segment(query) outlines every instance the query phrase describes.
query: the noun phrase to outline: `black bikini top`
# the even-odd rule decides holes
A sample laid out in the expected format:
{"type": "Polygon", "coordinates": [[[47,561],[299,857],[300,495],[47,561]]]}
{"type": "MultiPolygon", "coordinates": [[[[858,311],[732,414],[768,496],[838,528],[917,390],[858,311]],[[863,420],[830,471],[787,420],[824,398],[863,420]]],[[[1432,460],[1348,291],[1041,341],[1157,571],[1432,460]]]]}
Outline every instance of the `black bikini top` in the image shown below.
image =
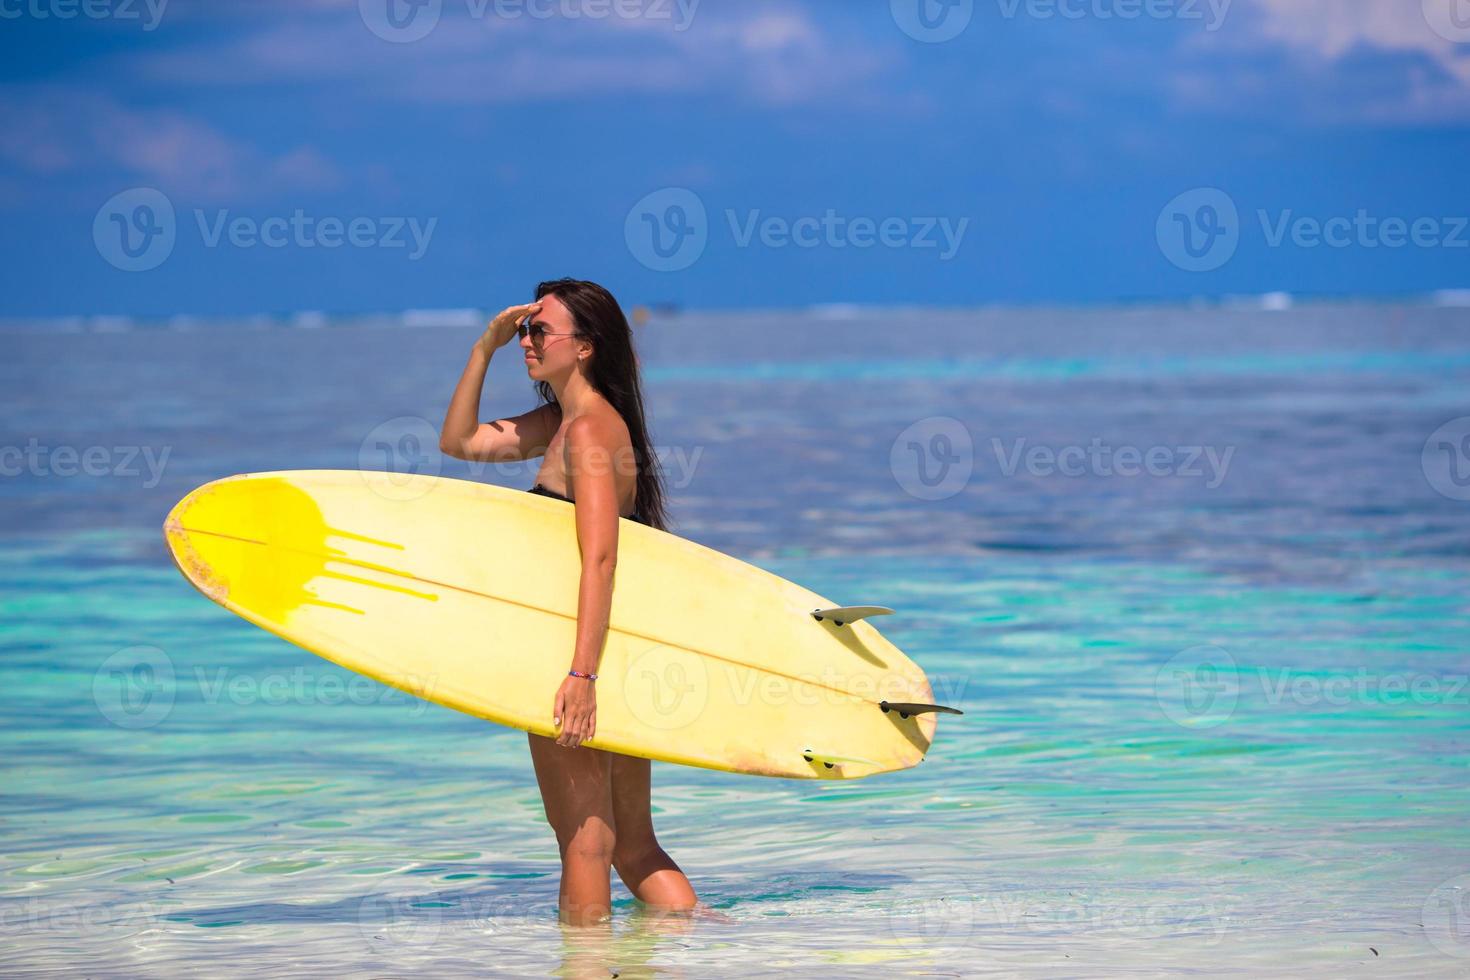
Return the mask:
{"type": "MultiPolygon", "coordinates": [[[[548,488],[538,482],[527,492],[543,495],[571,503],[574,503],[571,498],[548,488]]],[[[643,520],[636,506],[634,513],[626,519],[639,523],[646,524],[647,522],[643,520]]]]}

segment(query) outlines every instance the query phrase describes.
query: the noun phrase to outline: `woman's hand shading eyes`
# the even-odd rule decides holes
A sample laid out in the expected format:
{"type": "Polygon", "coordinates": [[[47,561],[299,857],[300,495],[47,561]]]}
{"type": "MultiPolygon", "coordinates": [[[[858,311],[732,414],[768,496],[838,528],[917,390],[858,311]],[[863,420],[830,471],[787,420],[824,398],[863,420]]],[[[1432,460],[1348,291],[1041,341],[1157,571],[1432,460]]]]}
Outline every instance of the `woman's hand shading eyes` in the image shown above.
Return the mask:
{"type": "Polygon", "coordinates": [[[493,318],[477,343],[487,357],[495,350],[503,346],[516,337],[522,320],[541,311],[542,305],[539,301],[532,303],[508,307],[493,318]]]}

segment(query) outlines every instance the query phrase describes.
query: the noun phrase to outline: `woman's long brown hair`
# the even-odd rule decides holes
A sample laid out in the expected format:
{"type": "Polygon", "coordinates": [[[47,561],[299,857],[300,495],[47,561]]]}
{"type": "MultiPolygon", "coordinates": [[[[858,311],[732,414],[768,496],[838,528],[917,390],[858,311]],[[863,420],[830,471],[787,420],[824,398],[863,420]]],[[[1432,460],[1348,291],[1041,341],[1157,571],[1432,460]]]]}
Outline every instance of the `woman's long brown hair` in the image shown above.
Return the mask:
{"type": "MultiPolygon", "coordinates": [[[[571,313],[577,332],[591,343],[594,351],[588,375],[590,383],[618,412],[628,428],[637,469],[636,511],[647,525],[664,530],[668,529],[662,476],[657,458],[652,449],[644,411],[639,370],[630,326],[619,304],[605,288],[593,282],[564,278],[540,283],[535,291],[538,301],[549,294],[556,296],[571,313]]],[[[541,401],[556,404],[554,392],[549,382],[537,381],[536,388],[541,401]]]]}

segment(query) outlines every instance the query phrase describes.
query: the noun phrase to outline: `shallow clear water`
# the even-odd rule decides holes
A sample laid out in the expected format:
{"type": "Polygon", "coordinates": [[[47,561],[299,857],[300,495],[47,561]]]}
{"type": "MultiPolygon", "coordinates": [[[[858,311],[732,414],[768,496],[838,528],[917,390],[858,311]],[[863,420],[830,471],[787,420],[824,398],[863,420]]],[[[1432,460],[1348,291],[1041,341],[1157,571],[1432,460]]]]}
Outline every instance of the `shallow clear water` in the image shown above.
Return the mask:
{"type": "MultiPolygon", "coordinates": [[[[807,784],[655,766],[657,826],[708,907],[691,922],[640,915],[621,886],[611,930],[565,930],[556,923],[557,864],[523,736],[374,685],[274,638],[205,601],[172,568],[158,529],[169,506],[198,482],[248,470],[392,465],[529,487],[535,469],[441,462],[427,443],[472,337],[449,329],[242,329],[5,335],[0,446],[12,448],[0,486],[0,680],[5,781],[0,819],[0,957],[7,975],[62,968],[91,975],[180,975],[215,965],[233,975],[438,972],[589,976],[822,975],[1464,975],[1470,971],[1470,507],[1456,478],[1470,469],[1447,422],[1470,414],[1470,311],[1341,305],[1289,311],[1017,311],[691,316],[655,320],[639,333],[650,410],[681,534],[746,558],[842,602],[884,602],[901,612],[879,626],[930,673],[939,699],[961,706],[917,769],[850,783],[807,784]],[[1155,472],[1118,473],[1130,449],[1155,472]]],[[[521,368],[496,362],[484,414],[507,414],[531,404],[521,368]]]]}

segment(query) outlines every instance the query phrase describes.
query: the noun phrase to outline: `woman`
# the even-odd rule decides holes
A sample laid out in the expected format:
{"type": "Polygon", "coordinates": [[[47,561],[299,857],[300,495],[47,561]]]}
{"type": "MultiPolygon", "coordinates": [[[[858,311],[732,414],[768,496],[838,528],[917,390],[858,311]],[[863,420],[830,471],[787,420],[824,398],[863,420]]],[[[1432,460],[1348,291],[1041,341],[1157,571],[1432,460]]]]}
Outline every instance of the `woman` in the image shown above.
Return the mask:
{"type": "Polygon", "coordinates": [[[498,462],[545,457],[532,491],[574,502],[576,529],[582,560],[575,645],[568,673],[551,706],[556,739],[528,733],[531,754],[548,821],[555,832],[561,856],[560,914],[563,921],[590,925],[610,915],[610,866],[638,901],[658,910],[692,909],[697,899],[685,875],[657,842],[650,816],[650,761],[582,746],[596,731],[595,677],[609,619],[620,515],[663,530],[665,524],[661,485],[649,442],[629,324],[613,296],[596,283],[563,279],[539,284],[532,304],[511,307],[496,316],[472,350],[448,409],[441,435],[441,451],[461,459],[498,462]],[[521,415],[483,424],[478,421],[481,392],[491,355],[518,334],[526,368],[544,404],[521,415]]]}

